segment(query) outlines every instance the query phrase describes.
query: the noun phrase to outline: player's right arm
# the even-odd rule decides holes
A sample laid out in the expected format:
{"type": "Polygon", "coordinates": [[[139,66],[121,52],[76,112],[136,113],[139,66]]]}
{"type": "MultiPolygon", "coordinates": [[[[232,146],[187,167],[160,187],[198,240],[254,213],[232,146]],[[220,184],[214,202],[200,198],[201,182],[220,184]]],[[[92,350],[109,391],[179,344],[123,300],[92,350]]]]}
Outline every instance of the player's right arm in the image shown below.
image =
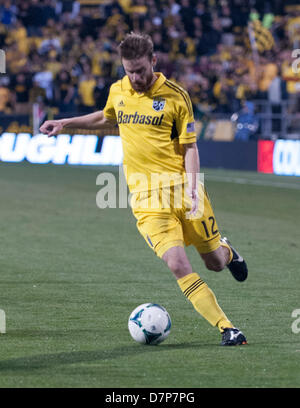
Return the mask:
{"type": "Polygon", "coordinates": [[[61,132],[63,128],[78,129],[86,129],[90,130],[103,129],[114,126],[117,123],[114,119],[105,117],[102,111],[98,111],[93,113],[81,116],[56,120],[48,120],[44,122],[40,128],[40,132],[46,134],[50,137],[56,135],[61,132]]]}

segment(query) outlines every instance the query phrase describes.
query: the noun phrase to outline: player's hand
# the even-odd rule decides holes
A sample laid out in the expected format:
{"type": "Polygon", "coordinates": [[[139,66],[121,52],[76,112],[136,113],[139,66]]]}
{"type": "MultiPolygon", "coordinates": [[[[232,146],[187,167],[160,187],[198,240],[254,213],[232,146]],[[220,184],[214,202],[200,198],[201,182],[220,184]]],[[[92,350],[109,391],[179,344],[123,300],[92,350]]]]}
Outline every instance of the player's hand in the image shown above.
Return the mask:
{"type": "Polygon", "coordinates": [[[198,210],[199,206],[199,197],[197,189],[195,189],[187,188],[187,193],[191,200],[191,210],[186,214],[189,216],[195,216],[198,210]]]}
{"type": "Polygon", "coordinates": [[[39,130],[40,130],[41,133],[46,134],[50,137],[56,135],[63,129],[63,125],[61,121],[59,120],[47,120],[41,125],[39,130]]]}

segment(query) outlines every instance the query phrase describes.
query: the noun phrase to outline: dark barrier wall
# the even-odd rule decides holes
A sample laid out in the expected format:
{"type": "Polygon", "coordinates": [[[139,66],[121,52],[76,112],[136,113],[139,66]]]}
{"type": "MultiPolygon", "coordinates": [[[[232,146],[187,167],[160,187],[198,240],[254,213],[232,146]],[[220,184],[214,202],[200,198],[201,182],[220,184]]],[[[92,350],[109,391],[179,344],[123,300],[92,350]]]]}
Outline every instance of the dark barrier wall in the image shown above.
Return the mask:
{"type": "Polygon", "coordinates": [[[200,167],[233,169],[240,170],[250,170],[257,171],[257,142],[253,141],[249,142],[227,142],[205,141],[197,140],[200,157],[200,167]]]}
{"type": "Polygon", "coordinates": [[[1,114],[0,112],[0,137],[2,132],[13,132],[17,133],[22,132],[32,132],[32,127],[30,123],[30,119],[29,115],[11,115],[1,114]]]}

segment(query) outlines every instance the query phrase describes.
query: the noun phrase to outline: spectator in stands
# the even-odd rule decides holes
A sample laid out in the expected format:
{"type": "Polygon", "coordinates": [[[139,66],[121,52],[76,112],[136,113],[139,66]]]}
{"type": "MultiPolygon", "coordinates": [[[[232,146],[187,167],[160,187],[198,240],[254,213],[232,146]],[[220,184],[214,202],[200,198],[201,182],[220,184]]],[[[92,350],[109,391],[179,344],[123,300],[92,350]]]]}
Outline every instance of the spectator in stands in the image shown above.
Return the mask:
{"type": "Polygon", "coordinates": [[[253,103],[246,101],[243,105],[242,110],[233,116],[233,119],[236,120],[236,125],[235,140],[242,141],[246,141],[250,140],[255,137],[255,134],[258,128],[258,121],[254,111],[255,107],[253,103]]]}
{"type": "Polygon", "coordinates": [[[167,7],[167,12],[169,11],[171,15],[178,15],[180,11],[181,7],[181,6],[177,0],[169,0],[169,3],[167,7]]]}
{"type": "Polygon", "coordinates": [[[27,26],[28,34],[31,37],[38,36],[38,37],[42,35],[42,31],[41,28],[43,27],[44,21],[43,7],[39,0],[31,0],[26,15],[26,22],[27,26]]]}
{"type": "Polygon", "coordinates": [[[18,46],[18,43],[14,40],[9,46],[6,51],[6,62],[7,72],[12,75],[15,74],[24,69],[24,68],[28,62],[28,58],[25,52],[21,51],[18,46]]]}
{"type": "Polygon", "coordinates": [[[34,77],[33,79],[33,84],[31,90],[30,88],[29,99],[30,105],[37,103],[44,105],[49,105],[50,101],[48,101],[45,89],[40,86],[39,82],[36,81],[34,77]]]}
{"type": "Polygon", "coordinates": [[[66,112],[74,112],[76,109],[75,99],[76,95],[76,89],[72,82],[72,79],[70,74],[67,70],[63,68],[57,74],[54,83],[54,105],[58,107],[59,111],[63,113],[66,112]]]}
{"type": "Polygon", "coordinates": [[[16,21],[16,14],[17,10],[14,4],[12,4],[11,0],[5,0],[3,5],[0,6],[0,22],[4,25],[9,27],[10,26],[16,21]]]}
{"type": "Polygon", "coordinates": [[[61,44],[59,36],[48,26],[44,26],[41,31],[42,33],[42,37],[43,37],[38,50],[40,54],[47,54],[50,50],[54,50],[58,53],[62,52],[61,51],[61,44]]]}
{"type": "Polygon", "coordinates": [[[0,83],[0,114],[11,114],[12,112],[12,97],[9,87],[4,84],[0,83]]]}
{"type": "Polygon", "coordinates": [[[14,76],[10,84],[10,88],[13,95],[14,105],[14,111],[18,114],[29,114],[29,100],[30,90],[32,87],[32,83],[31,76],[21,72],[14,76]]]}
{"type": "Polygon", "coordinates": [[[16,15],[17,18],[22,24],[28,30],[30,18],[29,15],[29,11],[30,3],[26,1],[19,1],[18,4],[16,15]]]}
{"type": "Polygon", "coordinates": [[[286,30],[287,30],[287,34],[291,45],[294,49],[300,48],[300,12],[299,10],[295,10],[292,14],[291,18],[288,20],[286,30]]]}
{"type": "Polygon", "coordinates": [[[233,46],[234,44],[233,23],[230,8],[226,2],[222,2],[221,7],[220,11],[219,9],[219,14],[220,22],[222,30],[222,43],[228,45],[233,46]]]}
{"type": "Polygon", "coordinates": [[[33,78],[34,82],[38,84],[40,88],[44,89],[46,96],[46,97],[49,102],[52,101],[53,97],[53,76],[52,72],[46,69],[45,65],[46,64],[42,65],[39,72],[35,73],[33,78]]]}
{"type": "Polygon", "coordinates": [[[268,89],[268,99],[271,103],[273,105],[280,105],[283,101],[287,100],[288,96],[286,82],[281,76],[281,72],[279,71],[275,77],[273,79],[268,89]]]}
{"type": "Polygon", "coordinates": [[[9,46],[10,44],[15,43],[17,44],[18,51],[24,54],[24,55],[28,54],[29,50],[29,44],[27,35],[27,31],[26,29],[20,20],[16,19],[14,23],[11,26],[7,34],[5,43],[9,46]]]}
{"type": "Polygon", "coordinates": [[[43,19],[43,25],[47,25],[48,21],[51,20],[57,22],[59,21],[59,17],[56,10],[56,5],[54,0],[44,0],[43,3],[42,11],[43,19]]]}
{"type": "Polygon", "coordinates": [[[94,86],[93,95],[95,102],[95,109],[98,110],[102,110],[105,106],[107,98],[108,98],[110,86],[110,81],[106,80],[107,79],[101,76],[97,78],[97,82],[95,88],[94,86]]]}
{"type": "Polygon", "coordinates": [[[292,52],[289,50],[284,50],[281,54],[280,58],[281,64],[281,77],[286,83],[286,88],[290,102],[291,102],[290,113],[298,113],[300,110],[300,64],[295,64],[296,60],[292,58],[292,52]]]}
{"type": "MultiPolygon", "coordinates": [[[[281,76],[280,69],[277,75],[272,81],[268,89],[268,101],[270,102],[271,106],[272,113],[276,115],[286,114],[288,112],[283,107],[283,102],[287,100],[288,95],[287,91],[286,82],[281,76]]],[[[279,116],[272,119],[272,132],[282,132],[281,125],[282,121],[279,116]]]]}
{"type": "Polygon", "coordinates": [[[79,84],[78,92],[79,98],[79,107],[80,111],[86,113],[92,113],[95,109],[95,102],[94,91],[96,84],[96,80],[92,74],[90,65],[86,62],[83,66],[83,75],[81,80],[79,84]]]}
{"type": "Polygon", "coordinates": [[[46,57],[45,67],[46,71],[50,71],[52,73],[52,77],[55,78],[57,74],[61,69],[62,64],[61,63],[59,59],[59,57],[56,51],[54,50],[50,50],[52,51],[49,51],[46,57]]]}
{"type": "Polygon", "coordinates": [[[33,75],[37,73],[41,70],[42,65],[46,62],[44,62],[45,57],[39,54],[35,45],[32,45],[28,55],[28,58],[30,62],[29,69],[32,74],[33,75]]]}
{"type": "Polygon", "coordinates": [[[215,110],[216,113],[230,113],[239,109],[239,104],[238,100],[236,96],[236,91],[237,87],[234,78],[234,71],[230,70],[226,72],[222,72],[218,79],[214,85],[213,89],[213,93],[217,101],[217,106],[215,110]]]}
{"type": "MultiPolygon", "coordinates": [[[[220,42],[221,38],[221,31],[219,27],[216,23],[216,21],[213,21],[215,22],[210,24],[207,22],[205,27],[203,27],[201,36],[200,38],[196,38],[196,47],[197,55],[201,56],[204,55],[212,55],[216,52],[217,48],[217,46],[220,42]]],[[[198,31],[200,34],[200,29],[199,27],[198,31]]]]}
{"type": "Polygon", "coordinates": [[[80,2],[75,0],[61,0],[60,3],[60,13],[65,15],[67,14],[69,19],[72,20],[76,17],[77,17],[80,11],[80,2]]]}
{"type": "Polygon", "coordinates": [[[266,99],[267,99],[268,90],[270,85],[274,79],[278,74],[278,68],[276,63],[274,60],[274,55],[263,55],[261,56],[260,57],[260,64],[259,71],[258,76],[259,74],[258,85],[258,92],[261,98],[266,99]]]}
{"type": "Polygon", "coordinates": [[[190,29],[192,28],[191,21],[191,16],[195,15],[194,14],[194,10],[192,5],[190,1],[188,0],[181,0],[181,6],[179,12],[179,14],[183,23],[185,31],[190,35],[191,35],[191,33],[190,29]]]}
{"type": "Polygon", "coordinates": [[[169,44],[164,41],[163,37],[163,33],[160,31],[155,31],[152,36],[154,47],[155,51],[159,53],[168,53],[169,49],[169,44]]]}

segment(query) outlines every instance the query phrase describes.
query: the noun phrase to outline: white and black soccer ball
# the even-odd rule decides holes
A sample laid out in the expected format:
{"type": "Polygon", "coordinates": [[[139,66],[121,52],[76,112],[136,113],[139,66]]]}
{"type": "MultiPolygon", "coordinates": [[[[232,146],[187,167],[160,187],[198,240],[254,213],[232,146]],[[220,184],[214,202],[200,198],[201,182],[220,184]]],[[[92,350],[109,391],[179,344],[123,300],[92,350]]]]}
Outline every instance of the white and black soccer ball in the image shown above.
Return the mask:
{"type": "Polygon", "coordinates": [[[138,343],[150,345],[157,345],[166,339],[170,333],[171,327],[171,320],[169,314],[165,308],[157,304],[151,303],[146,303],[140,305],[133,310],[129,317],[128,323],[128,327],[131,337],[138,343]]]}

